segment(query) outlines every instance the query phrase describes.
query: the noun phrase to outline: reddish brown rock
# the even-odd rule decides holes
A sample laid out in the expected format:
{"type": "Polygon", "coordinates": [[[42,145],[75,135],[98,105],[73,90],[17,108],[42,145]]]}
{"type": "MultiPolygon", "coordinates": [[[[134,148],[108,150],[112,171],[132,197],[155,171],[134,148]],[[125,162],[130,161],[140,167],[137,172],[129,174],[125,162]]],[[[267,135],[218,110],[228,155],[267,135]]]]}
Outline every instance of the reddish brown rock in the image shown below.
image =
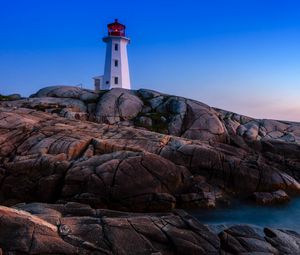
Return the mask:
{"type": "Polygon", "coordinates": [[[174,165],[173,163],[153,154],[136,153],[123,151],[123,152],[112,153],[101,156],[95,156],[86,161],[84,161],[71,168],[66,175],[65,182],[61,198],[65,199],[88,203],[98,207],[101,206],[109,206],[120,209],[126,208],[137,211],[152,210],[171,210],[175,205],[176,200],[172,195],[179,193],[188,187],[190,173],[186,168],[174,165]]]}
{"type": "Polygon", "coordinates": [[[105,210],[94,210],[84,205],[70,203],[65,205],[29,204],[21,204],[17,206],[18,210],[5,207],[0,208],[0,210],[3,216],[0,220],[1,225],[0,234],[0,245],[5,253],[12,252],[21,252],[25,254],[125,254],[187,254],[219,254],[220,244],[217,235],[213,233],[206,227],[188,215],[182,212],[163,214],[157,214],[147,215],[124,213],[105,210]]]}
{"type": "Polygon", "coordinates": [[[0,233],[0,245],[5,252],[13,251],[20,252],[27,254],[35,254],[58,253],[69,253],[67,254],[77,253],[78,249],[61,239],[57,231],[57,227],[37,217],[23,211],[0,206],[0,226],[1,224],[0,233]]]}
{"type": "Polygon", "coordinates": [[[289,201],[290,199],[288,195],[282,190],[277,190],[279,191],[269,192],[256,192],[253,194],[255,199],[256,203],[263,205],[268,205],[281,203],[285,203],[289,201]]]}
{"type": "Polygon", "coordinates": [[[224,251],[230,254],[279,254],[278,250],[265,240],[263,233],[260,229],[256,229],[246,225],[234,226],[224,230],[219,235],[221,242],[221,246],[224,251]]]}
{"type": "Polygon", "coordinates": [[[1,219],[0,239],[1,251],[5,254],[124,254],[164,254],[169,255],[178,254],[182,255],[189,254],[208,254],[212,255],[227,254],[297,254],[300,246],[300,234],[294,231],[267,228],[263,229],[257,227],[245,225],[238,225],[223,229],[218,235],[186,213],[180,210],[171,213],[149,214],[138,214],[100,209],[96,210],[86,205],[76,203],[58,204],[45,204],[34,203],[16,205],[15,208],[0,207],[1,219]]]}
{"type": "Polygon", "coordinates": [[[166,214],[138,214],[107,210],[103,208],[143,212],[171,211],[175,207],[215,207],[218,201],[233,194],[247,196],[254,194],[265,203],[282,201],[290,194],[300,194],[300,165],[299,156],[300,123],[260,120],[213,108],[196,101],[147,90],[132,91],[118,90],[96,93],[78,88],[57,86],[43,89],[29,99],[0,102],[0,204],[16,205],[30,214],[3,207],[0,217],[0,250],[5,254],[158,254],[297,254],[300,242],[298,233],[284,230],[265,229],[265,233],[250,226],[235,226],[224,230],[217,236],[190,216],[178,211],[166,214]],[[139,120],[147,120],[147,124],[139,129],[139,120]],[[36,201],[56,204],[23,203],[36,201]],[[98,125],[84,120],[97,121],[98,125]],[[70,200],[86,204],[70,203],[70,200]]]}
{"type": "Polygon", "coordinates": [[[2,159],[0,167],[4,169],[4,177],[2,170],[1,179],[0,198],[3,203],[12,204],[13,202],[32,201],[54,202],[60,200],[78,201],[91,204],[95,206],[106,206],[114,208],[117,204],[119,209],[142,210],[168,210],[175,206],[180,195],[184,195],[182,202],[191,197],[191,202],[196,204],[204,199],[207,205],[213,205],[216,201],[211,191],[203,193],[201,189],[195,191],[189,183],[189,179],[192,175],[206,177],[205,182],[215,190],[233,191],[239,194],[250,195],[254,192],[270,192],[281,189],[289,193],[299,193],[300,186],[295,178],[299,178],[296,154],[297,147],[277,147],[273,145],[268,147],[260,154],[250,149],[246,150],[225,144],[217,143],[207,143],[126,127],[114,125],[96,124],[90,122],[69,120],[38,111],[23,109],[1,108],[0,135],[2,146],[0,151],[2,159]],[[283,152],[288,148],[294,152],[289,154],[289,160],[282,164],[280,162],[283,152]],[[286,164],[292,165],[293,169],[291,173],[285,168],[286,164]],[[273,157],[279,149],[277,155],[279,159],[273,157]],[[131,204],[136,204],[134,209],[131,204]]]}
{"type": "Polygon", "coordinates": [[[143,103],[138,97],[134,95],[131,91],[123,89],[113,89],[104,94],[100,99],[97,104],[97,108],[95,113],[97,121],[103,123],[115,124],[122,121],[126,121],[135,118],[142,109],[143,103]]]}

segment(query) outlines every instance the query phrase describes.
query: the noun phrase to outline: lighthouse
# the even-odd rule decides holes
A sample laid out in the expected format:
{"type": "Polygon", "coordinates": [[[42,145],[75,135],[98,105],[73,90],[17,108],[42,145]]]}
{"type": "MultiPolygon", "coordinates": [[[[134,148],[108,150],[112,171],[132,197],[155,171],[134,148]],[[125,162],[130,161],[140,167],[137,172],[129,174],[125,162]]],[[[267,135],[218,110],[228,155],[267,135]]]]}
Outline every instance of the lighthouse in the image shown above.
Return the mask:
{"type": "Polygon", "coordinates": [[[108,30],[108,34],[103,38],[103,42],[106,43],[106,53],[104,71],[104,75],[100,76],[94,77],[95,91],[103,90],[108,90],[114,88],[118,88],[131,89],[129,70],[127,50],[127,46],[131,40],[126,37],[125,29],[126,29],[125,25],[119,23],[116,18],[115,21],[107,25],[108,30]]]}

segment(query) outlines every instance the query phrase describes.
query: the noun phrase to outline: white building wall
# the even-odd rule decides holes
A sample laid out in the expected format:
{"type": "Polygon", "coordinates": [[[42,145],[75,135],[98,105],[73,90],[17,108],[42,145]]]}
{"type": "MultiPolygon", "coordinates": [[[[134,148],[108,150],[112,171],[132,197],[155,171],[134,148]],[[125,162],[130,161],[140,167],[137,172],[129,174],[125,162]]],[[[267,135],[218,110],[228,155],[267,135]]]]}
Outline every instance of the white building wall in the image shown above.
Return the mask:
{"type": "Polygon", "coordinates": [[[94,87],[95,91],[99,91],[103,89],[103,76],[104,75],[100,76],[93,77],[94,81],[94,87]]]}
{"type": "Polygon", "coordinates": [[[106,51],[105,66],[103,80],[103,85],[101,89],[122,88],[131,89],[129,70],[127,51],[127,46],[129,42],[128,38],[117,36],[109,36],[102,39],[107,44],[106,51]],[[118,77],[118,84],[115,84],[115,80],[114,77],[118,77]],[[117,52],[115,49],[115,44],[119,44],[117,52]],[[118,67],[115,66],[115,60],[119,61],[118,62],[118,67]]]}

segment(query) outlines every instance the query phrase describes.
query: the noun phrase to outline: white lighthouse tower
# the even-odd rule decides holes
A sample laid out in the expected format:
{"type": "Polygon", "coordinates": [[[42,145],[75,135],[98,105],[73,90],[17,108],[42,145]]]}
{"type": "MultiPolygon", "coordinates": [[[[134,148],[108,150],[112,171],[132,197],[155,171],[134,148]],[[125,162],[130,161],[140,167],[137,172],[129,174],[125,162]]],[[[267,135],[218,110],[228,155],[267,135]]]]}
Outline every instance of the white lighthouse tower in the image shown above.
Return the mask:
{"type": "Polygon", "coordinates": [[[103,90],[108,90],[114,88],[120,88],[131,89],[129,70],[127,51],[127,46],[130,41],[130,39],[126,37],[125,30],[126,29],[125,25],[120,24],[116,18],[115,22],[107,25],[108,29],[108,35],[102,39],[106,44],[106,53],[105,62],[104,75],[100,76],[94,77],[96,91],[103,90]]]}

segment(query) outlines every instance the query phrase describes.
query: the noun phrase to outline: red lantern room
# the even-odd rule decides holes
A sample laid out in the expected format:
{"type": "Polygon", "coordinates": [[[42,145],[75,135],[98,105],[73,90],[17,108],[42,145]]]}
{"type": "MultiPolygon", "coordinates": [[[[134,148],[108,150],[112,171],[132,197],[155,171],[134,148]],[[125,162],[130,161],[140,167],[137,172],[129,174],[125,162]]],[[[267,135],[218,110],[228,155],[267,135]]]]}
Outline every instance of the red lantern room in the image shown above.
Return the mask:
{"type": "Polygon", "coordinates": [[[113,23],[111,23],[107,25],[108,29],[108,35],[111,36],[124,36],[125,38],[125,27],[126,29],[125,25],[119,23],[117,18],[116,20],[115,18],[115,22],[113,23]]]}

